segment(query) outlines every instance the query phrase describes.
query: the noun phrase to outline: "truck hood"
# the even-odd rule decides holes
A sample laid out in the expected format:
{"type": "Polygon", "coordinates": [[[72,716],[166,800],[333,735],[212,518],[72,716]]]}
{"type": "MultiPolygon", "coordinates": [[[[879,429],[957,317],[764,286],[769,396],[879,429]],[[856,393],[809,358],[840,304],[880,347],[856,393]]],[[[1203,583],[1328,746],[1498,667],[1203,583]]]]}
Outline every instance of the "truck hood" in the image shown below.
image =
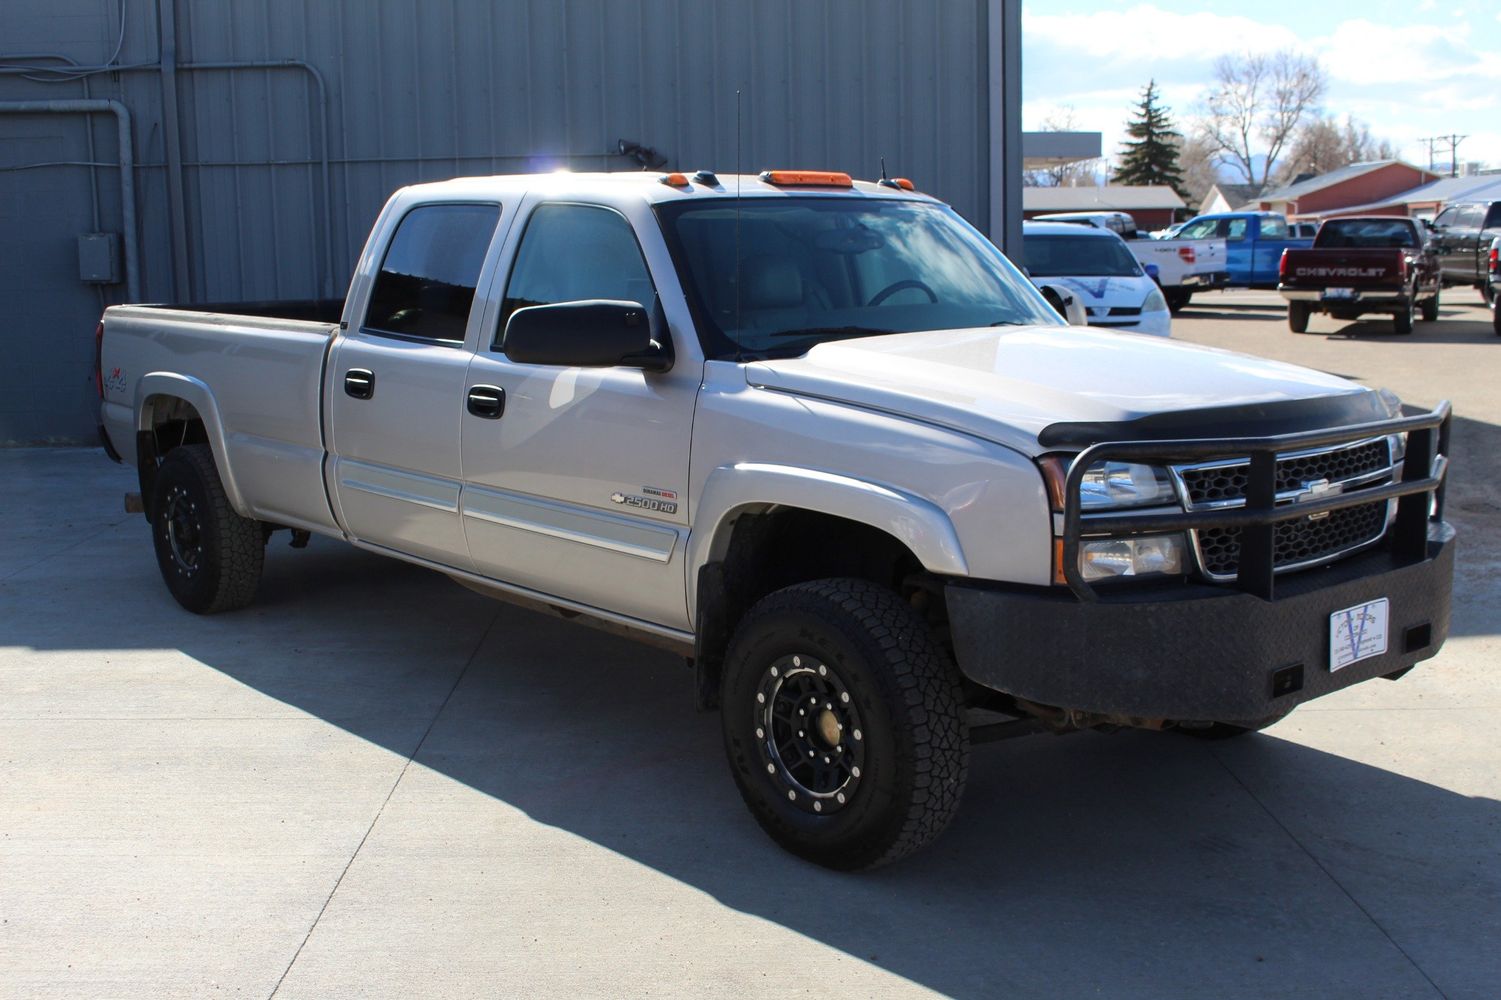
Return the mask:
{"type": "Polygon", "coordinates": [[[1103,439],[1256,435],[1381,419],[1392,414],[1376,392],[1339,377],[1284,363],[1153,337],[1072,327],[1037,326],[895,334],[820,344],[798,358],[747,363],[746,378],[752,386],[837,401],[904,416],[978,436],[1029,455],[1103,439]],[[1204,410],[1198,419],[1154,421],[1154,416],[1204,410]],[[1304,419],[1305,427],[1287,427],[1287,414],[1304,419]],[[1311,400],[1327,400],[1329,405],[1298,405],[1311,400]]]}

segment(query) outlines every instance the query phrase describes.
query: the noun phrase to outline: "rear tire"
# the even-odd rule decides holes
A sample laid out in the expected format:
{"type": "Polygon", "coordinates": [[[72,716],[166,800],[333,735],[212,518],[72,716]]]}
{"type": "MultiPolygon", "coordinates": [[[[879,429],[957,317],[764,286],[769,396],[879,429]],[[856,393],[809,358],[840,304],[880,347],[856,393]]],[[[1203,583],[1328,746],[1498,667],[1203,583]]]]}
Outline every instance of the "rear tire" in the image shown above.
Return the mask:
{"type": "Polygon", "coordinates": [[[1409,294],[1407,301],[1400,311],[1393,316],[1394,332],[1398,335],[1412,335],[1416,317],[1416,301],[1413,295],[1409,294]]]}
{"type": "Polygon", "coordinates": [[[1291,332],[1301,334],[1307,332],[1312,309],[1308,302],[1290,301],[1288,305],[1288,324],[1291,332]]]}
{"type": "Polygon", "coordinates": [[[732,775],[755,820],[783,849],[822,866],[841,870],[867,869],[893,862],[932,842],[949,824],[958,808],[966,780],[969,745],[958,672],[932,636],[927,622],[894,592],[861,579],[830,579],[794,585],[767,596],[748,612],[736,630],[723,667],[720,720],[732,775]]]}
{"type": "Polygon", "coordinates": [[[1430,298],[1423,300],[1421,307],[1421,317],[1424,322],[1434,322],[1438,320],[1440,304],[1440,296],[1438,291],[1435,291],[1434,295],[1430,298]]]}
{"type": "Polygon", "coordinates": [[[1501,302],[1493,301],[1491,306],[1493,327],[1494,332],[1501,337],[1501,302]]]}
{"type": "Polygon", "coordinates": [[[231,507],[207,444],[183,445],[169,452],[157,471],[151,510],[153,538],[159,568],[170,592],[185,609],[201,615],[242,608],[252,602],[264,564],[264,535],[260,522],[239,516],[231,507]]]}

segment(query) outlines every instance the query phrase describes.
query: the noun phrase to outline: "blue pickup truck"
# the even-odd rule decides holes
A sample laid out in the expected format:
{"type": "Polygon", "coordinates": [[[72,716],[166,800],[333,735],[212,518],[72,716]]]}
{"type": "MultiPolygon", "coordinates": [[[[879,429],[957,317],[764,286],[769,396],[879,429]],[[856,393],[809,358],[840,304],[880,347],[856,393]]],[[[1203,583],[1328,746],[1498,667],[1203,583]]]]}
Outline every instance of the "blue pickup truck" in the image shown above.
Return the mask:
{"type": "Polygon", "coordinates": [[[1189,221],[1177,234],[1177,239],[1223,239],[1226,246],[1225,280],[1218,287],[1276,287],[1279,279],[1278,270],[1283,250],[1291,248],[1303,249],[1312,246],[1312,239],[1292,237],[1286,218],[1279,214],[1263,212],[1237,212],[1202,215],[1189,221]]]}

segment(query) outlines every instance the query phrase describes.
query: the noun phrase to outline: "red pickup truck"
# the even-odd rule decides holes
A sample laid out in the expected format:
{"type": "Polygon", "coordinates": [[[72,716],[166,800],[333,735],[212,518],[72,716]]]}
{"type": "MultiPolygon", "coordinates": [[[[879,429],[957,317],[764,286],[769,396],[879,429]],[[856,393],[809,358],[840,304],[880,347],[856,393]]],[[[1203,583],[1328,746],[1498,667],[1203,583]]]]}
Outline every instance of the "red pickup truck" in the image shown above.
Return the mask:
{"type": "Polygon", "coordinates": [[[1279,269],[1279,290],[1288,303],[1288,323],[1294,333],[1306,332],[1311,314],[1319,311],[1339,320],[1353,320],[1368,312],[1392,314],[1396,334],[1410,334],[1419,311],[1424,322],[1437,320],[1441,277],[1438,264],[1416,219],[1374,216],[1330,219],[1321,225],[1312,248],[1284,250],[1279,269]]]}

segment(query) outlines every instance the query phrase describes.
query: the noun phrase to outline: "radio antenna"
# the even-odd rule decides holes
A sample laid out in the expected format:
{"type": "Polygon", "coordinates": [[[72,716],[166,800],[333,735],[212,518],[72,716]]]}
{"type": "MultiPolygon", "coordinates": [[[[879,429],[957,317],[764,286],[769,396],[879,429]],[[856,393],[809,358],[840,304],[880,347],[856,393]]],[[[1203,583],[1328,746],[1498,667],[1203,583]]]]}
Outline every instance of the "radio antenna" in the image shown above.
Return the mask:
{"type": "Polygon", "coordinates": [[[741,127],[741,91],[737,88],[736,95],[736,152],[735,165],[736,187],[735,226],[735,314],[736,336],[738,346],[741,330],[741,291],[742,279],[741,216],[742,152],[741,127]]]}
{"type": "Polygon", "coordinates": [[[888,180],[886,166],[884,156],[880,157],[881,180],[884,181],[888,180]]]}

